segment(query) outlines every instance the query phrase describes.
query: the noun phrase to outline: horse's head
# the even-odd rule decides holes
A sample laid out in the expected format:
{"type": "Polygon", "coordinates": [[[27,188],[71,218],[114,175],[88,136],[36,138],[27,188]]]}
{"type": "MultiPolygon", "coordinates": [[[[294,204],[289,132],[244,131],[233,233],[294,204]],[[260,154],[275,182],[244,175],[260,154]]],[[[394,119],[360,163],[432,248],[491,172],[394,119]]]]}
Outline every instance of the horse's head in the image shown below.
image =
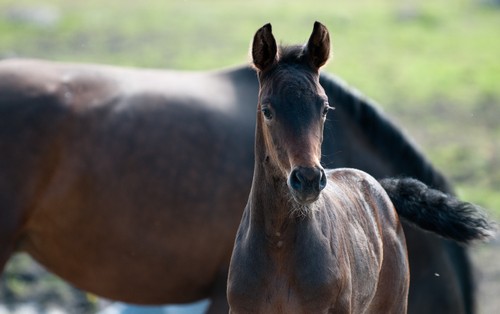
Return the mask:
{"type": "Polygon", "coordinates": [[[318,199],[320,193],[325,187],[327,182],[324,170],[320,164],[324,122],[329,108],[328,99],[319,82],[319,69],[327,62],[330,52],[330,41],[328,31],[325,26],[316,22],[312,33],[306,45],[285,47],[278,48],[269,23],[258,30],[254,37],[252,48],[253,63],[257,70],[260,84],[258,111],[258,121],[257,136],[261,138],[261,147],[256,147],[265,163],[274,176],[286,177],[288,186],[294,199],[301,204],[308,204],[318,199]]]}

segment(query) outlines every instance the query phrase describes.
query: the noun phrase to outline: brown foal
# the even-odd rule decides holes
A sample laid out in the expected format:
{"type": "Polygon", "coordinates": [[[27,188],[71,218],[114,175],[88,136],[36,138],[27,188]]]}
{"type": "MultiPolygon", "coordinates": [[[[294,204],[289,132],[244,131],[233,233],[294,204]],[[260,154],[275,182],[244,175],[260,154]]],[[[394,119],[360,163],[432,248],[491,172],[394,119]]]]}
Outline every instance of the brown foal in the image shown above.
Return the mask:
{"type": "Polygon", "coordinates": [[[229,273],[228,298],[232,313],[406,313],[409,282],[409,272],[404,234],[394,207],[384,190],[377,181],[365,173],[354,169],[340,169],[325,173],[320,163],[323,126],[329,106],[326,95],[319,83],[319,70],[328,60],[330,53],[329,33],[324,26],[317,22],[306,47],[292,46],[278,49],[269,23],[255,34],[252,50],[253,62],[258,72],[260,86],[256,133],[254,178],[249,198],[237,236],[229,273]]]}
{"type": "Polygon", "coordinates": [[[277,47],[269,23],[258,30],[254,37],[252,49],[253,63],[257,70],[260,85],[257,112],[254,175],[250,194],[237,234],[229,269],[228,286],[228,299],[231,313],[342,313],[399,314],[407,312],[407,299],[409,287],[409,268],[405,237],[399,218],[400,215],[420,227],[462,242],[488,237],[491,230],[488,221],[474,205],[462,202],[412,179],[389,179],[379,182],[365,172],[347,168],[325,171],[320,164],[323,129],[327,112],[332,108],[319,81],[319,70],[328,60],[330,53],[329,34],[325,26],[316,22],[306,46],[277,47]]]}

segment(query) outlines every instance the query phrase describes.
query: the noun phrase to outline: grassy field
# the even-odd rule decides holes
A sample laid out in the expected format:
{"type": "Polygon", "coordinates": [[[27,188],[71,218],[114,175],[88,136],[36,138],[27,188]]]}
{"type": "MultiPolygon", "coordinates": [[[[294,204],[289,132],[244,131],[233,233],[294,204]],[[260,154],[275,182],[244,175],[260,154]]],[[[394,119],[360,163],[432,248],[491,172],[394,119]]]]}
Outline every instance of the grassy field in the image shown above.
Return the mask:
{"type": "Polygon", "coordinates": [[[500,220],[500,3],[494,0],[372,0],[302,1],[266,0],[247,1],[167,0],[107,0],[55,0],[51,1],[19,0],[0,0],[0,58],[19,56],[64,61],[101,63],[131,66],[193,70],[215,69],[247,63],[249,43],[255,31],[265,23],[272,22],[275,35],[285,43],[305,42],[316,19],[326,24],[332,33],[334,57],[325,70],[336,74],[379,103],[418,144],[435,165],[451,179],[463,199],[479,203],[500,220]]]}

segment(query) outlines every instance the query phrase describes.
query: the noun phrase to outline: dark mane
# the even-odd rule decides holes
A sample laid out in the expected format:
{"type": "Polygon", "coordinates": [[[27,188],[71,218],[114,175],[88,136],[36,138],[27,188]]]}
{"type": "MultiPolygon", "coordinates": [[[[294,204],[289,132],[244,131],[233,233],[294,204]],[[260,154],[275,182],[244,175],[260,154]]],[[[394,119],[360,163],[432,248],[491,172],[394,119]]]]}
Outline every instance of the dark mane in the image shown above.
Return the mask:
{"type": "Polygon", "coordinates": [[[442,173],[433,167],[407,136],[377,108],[380,107],[373,101],[365,97],[335,76],[322,73],[320,80],[321,84],[331,99],[331,104],[338,109],[335,114],[344,114],[343,118],[352,119],[352,125],[361,128],[361,133],[365,136],[373,149],[385,159],[391,161],[393,168],[397,171],[397,175],[403,175],[412,177],[418,179],[435,188],[448,193],[452,193],[452,188],[442,173]]]}
{"type": "Polygon", "coordinates": [[[315,71],[304,71],[304,67],[309,69],[310,66],[305,55],[306,47],[301,45],[285,45],[281,46],[278,46],[277,55],[277,62],[265,73],[263,73],[257,69],[261,76],[267,77],[271,74],[274,78],[275,86],[291,86],[290,79],[291,77],[295,80],[303,78],[307,78],[306,81],[314,81],[315,71]],[[293,74],[289,72],[293,70],[293,74]]]}

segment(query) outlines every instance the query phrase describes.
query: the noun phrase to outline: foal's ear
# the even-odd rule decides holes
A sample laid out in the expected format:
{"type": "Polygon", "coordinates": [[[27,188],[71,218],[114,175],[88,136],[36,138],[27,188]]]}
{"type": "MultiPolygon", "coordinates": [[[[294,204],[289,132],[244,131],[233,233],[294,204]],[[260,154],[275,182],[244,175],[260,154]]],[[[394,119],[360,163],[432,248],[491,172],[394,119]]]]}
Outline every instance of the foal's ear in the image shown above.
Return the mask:
{"type": "Polygon", "coordinates": [[[313,31],[308,41],[306,48],[306,56],[312,66],[318,69],[325,64],[328,60],[330,56],[330,38],[328,30],[324,25],[316,21],[314,24],[313,31]]]}
{"type": "Polygon", "coordinates": [[[277,61],[277,45],[274,37],[272,33],[272,28],[270,22],[259,29],[254,36],[252,47],[252,55],[253,63],[258,70],[263,71],[267,69],[277,61]]]}

